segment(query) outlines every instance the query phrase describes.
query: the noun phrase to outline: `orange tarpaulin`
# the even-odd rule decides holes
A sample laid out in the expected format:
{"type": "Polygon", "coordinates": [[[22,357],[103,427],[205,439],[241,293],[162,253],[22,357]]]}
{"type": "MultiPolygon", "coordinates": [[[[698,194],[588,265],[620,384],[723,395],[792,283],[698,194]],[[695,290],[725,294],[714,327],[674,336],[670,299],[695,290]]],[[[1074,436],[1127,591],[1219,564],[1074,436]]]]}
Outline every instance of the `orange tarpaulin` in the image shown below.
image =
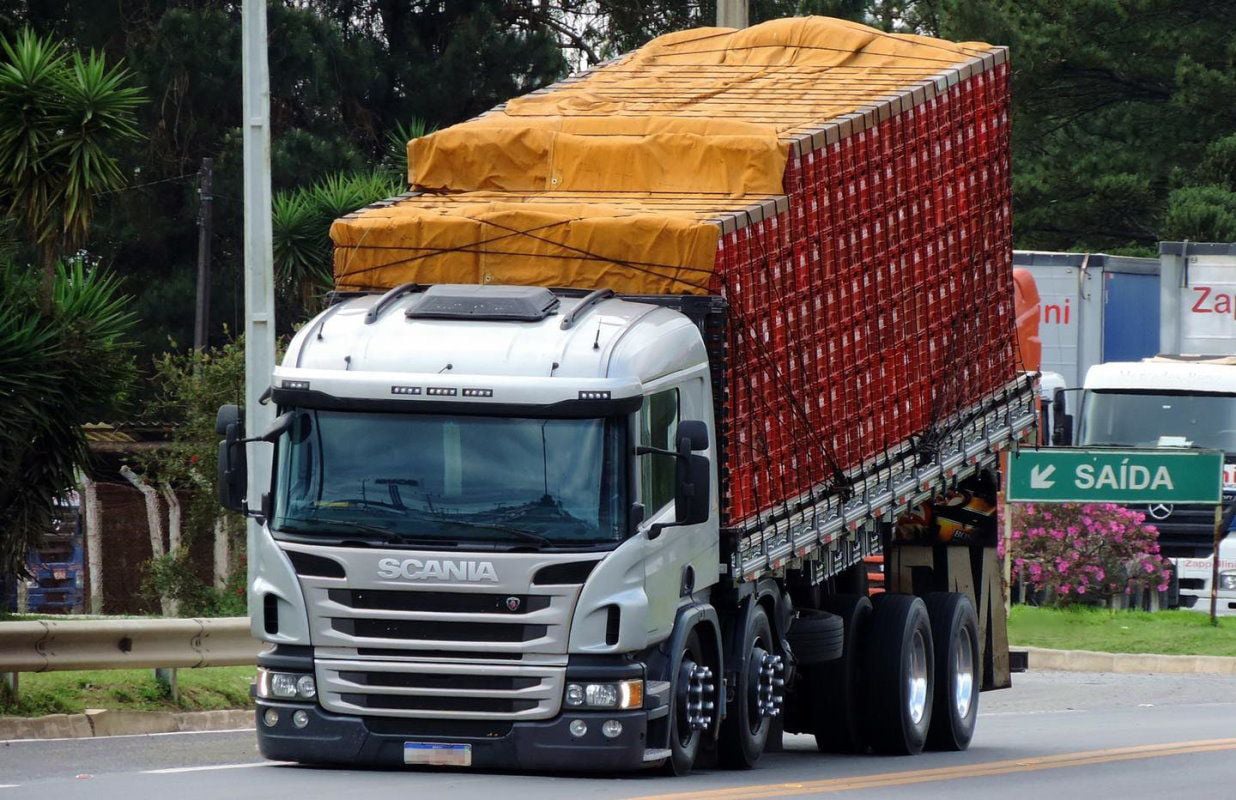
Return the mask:
{"type": "Polygon", "coordinates": [[[332,225],[337,289],[380,289],[404,282],[483,282],[609,288],[628,293],[703,293],[715,264],[720,219],[784,191],[782,181],[792,141],[828,122],[907,94],[912,87],[990,52],[989,45],[952,43],[920,36],[887,34],[852,22],[812,17],[773,21],[742,30],[707,28],[668,34],[611,63],[542,92],[518,98],[491,113],[408,143],[409,182],[419,193],[349,215],[332,225]]]}

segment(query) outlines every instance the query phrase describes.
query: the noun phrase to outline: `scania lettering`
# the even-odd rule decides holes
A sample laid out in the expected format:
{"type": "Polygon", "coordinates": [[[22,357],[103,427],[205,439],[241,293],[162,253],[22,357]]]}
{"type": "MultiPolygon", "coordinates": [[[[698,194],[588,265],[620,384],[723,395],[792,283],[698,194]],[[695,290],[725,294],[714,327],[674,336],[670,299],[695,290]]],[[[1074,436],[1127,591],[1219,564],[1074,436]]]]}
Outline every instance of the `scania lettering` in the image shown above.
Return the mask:
{"type": "Polygon", "coordinates": [[[498,579],[493,564],[489,562],[407,559],[402,561],[393,557],[379,560],[378,571],[379,577],[393,579],[401,577],[411,580],[428,580],[480,582],[485,581],[497,583],[498,579]]]}
{"type": "Polygon", "coordinates": [[[736,33],[709,29],[706,53],[679,32],[553,87],[409,143],[409,192],[351,213],[333,223],[335,291],[328,307],[298,330],[270,379],[276,424],[247,434],[239,408],[220,409],[222,502],[261,519],[248,548],[252,633],[264,642],[256,694],[258,747],[270,759],[315,763],[573,770],[691,769],[706,752],[722,767],[751,768],[777,730],[812,734],[825,752],[961,750],[971,742],[981,691],[1011,684],[993,510],[1001,455],[1034,434],[1037,389],[1018,366],[1012,275],[1007,51],[877,32],[857,36],[854,24],[816,17],[771,21],[736,33]],[[248,454],[271,447],[273,466],[262,497],[246,497],[248,454]],[[869,597],[866,558],[885,555],[884,593],[869,597]],[[917,166],[951,142],[949,178],[917,166]],[[683,58],[710,68],[682,73],[683,58]]]}

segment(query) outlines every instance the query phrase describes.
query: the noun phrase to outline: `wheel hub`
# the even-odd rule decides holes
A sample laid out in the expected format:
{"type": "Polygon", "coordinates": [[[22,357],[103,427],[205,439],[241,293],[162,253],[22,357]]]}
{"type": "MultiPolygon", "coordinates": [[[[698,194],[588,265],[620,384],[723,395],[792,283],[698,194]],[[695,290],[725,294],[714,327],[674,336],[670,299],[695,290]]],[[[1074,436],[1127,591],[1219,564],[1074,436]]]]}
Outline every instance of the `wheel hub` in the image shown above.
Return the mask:
{"type": "Polygon", "coordinates": [[[757,714],[760,718],[780,716],[782,710],[785,664],[782,657],[757,648],[753,655],[753,663],[756,680],[754,696],[757,714]]]}
{"type": "Polygon", "coordinates": [[[689,660],[684,660],[680,676],[683,689],[683,701],[685,709],[685,720],[689,729],[693,731],[705,730],[711,727],[714,721],[716,685],[713,672],[710,667],[697,664],[689,660]]]}
{"type": "Polygon", "coordinates": [[[909,671],[906,676],[906,697],[907,709],[912,722],[916,725],[921,722],[926,712],[928,679],[927,650],[926,643],[921,633],[916,630],[911,643],[909,671]]]}

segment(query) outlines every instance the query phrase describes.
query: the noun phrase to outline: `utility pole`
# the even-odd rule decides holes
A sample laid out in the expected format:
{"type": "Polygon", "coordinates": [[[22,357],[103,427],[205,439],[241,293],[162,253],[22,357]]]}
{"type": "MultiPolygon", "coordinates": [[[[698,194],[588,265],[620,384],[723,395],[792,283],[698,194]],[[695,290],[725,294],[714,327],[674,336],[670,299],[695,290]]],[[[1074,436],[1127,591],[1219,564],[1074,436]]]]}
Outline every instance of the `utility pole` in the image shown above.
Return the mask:
{"type": "MultiPolygon", "coordinates": [[[[242,44],[244,192],[245,386],[245,427],[250,436],[262,434],[274,419],[274,406],[261,404],[260,399],[271,383],[274,364],[274,292],[271,209],[269,80],[267,46],[266,0],[242,0],[242,44]]],[[[271,458],[268,444],[247,444],[249,508],[258,508],[264,487],[269,485],[271,458]]],[[[250,587],[261,565],[263,548],[259,547],[260,537],[265,535],[256,520],[250,517],[247,521],[248,578],[250,587]]],[[[262,630],[261,613],[252,614],[256,633],[262,630]]],[[[251,594],[249,608],[261,611],[261,606],[251,594]]]]}
{"type": "Polygon", "coordinates": [[[748,0],[717,0],[717,27],[744,28],[749,26],[748,7],[748,0]]]}
{"type": "Polygon", "coordinates": [[[212,221],[212,212],[213,158],[203,158],[199,177],[199,193],[197,275],[194,339],[194,349],[201,352],[207,345],[210,314],[210,304],[212,221]]]}

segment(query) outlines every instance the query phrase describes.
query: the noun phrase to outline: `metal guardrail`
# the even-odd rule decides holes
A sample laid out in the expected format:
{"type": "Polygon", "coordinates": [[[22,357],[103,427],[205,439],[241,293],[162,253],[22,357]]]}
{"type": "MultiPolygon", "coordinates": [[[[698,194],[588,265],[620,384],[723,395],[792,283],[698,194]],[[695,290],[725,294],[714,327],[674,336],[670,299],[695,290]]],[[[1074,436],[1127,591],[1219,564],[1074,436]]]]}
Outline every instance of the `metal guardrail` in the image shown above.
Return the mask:
{"type": "Polygon", "coordinates": [[[164,669],[244,665],[254,665],[261,644],[251,636],[249,617],[181,619],[38,620],[0,623],[0,673],[11,673],[98,669],[147,668],[164,669]]]}

